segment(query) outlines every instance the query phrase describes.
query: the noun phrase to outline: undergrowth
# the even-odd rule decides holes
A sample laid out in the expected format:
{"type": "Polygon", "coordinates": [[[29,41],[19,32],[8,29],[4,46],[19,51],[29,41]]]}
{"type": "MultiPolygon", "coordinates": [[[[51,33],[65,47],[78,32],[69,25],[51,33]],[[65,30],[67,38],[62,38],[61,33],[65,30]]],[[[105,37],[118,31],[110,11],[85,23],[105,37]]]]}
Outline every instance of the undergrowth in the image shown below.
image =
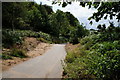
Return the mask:
{"type": "Polygon", "coordinates": [[[76,52],[74,50],[72,51],[67,50],[67,55],[65,60],[66,66],[64,66],[64,72],[63,76],[67,76],[67,78],[72,78],[77,79],[81,78],[96,79],[105,79],[116,80],[120,79],[120,73],[119,75],[120,69],[120,42],[119,38],[120,34],[117,32],[109,33],[103,33],[93,34],[85,37],[80,40],[80,44],[82,44],[78,46],[76,50],[77,50],[77,55],[76,52]],[[118,36],[115,36],[116,35],[118,36]]]}

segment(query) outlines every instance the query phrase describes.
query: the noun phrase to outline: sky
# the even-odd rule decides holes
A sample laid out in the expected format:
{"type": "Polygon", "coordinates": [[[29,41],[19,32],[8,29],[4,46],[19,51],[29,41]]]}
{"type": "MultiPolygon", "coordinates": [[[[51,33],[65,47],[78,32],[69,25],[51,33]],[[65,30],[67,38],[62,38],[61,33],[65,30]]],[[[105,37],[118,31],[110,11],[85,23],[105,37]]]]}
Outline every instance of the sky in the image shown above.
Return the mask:
{"type": "Polygon", "coordinates": [[[107,19],[107,20],[102,19],[98,22],[95,22],[93,19],[93,24],[91,25],[88,23],[91,22],[87,19],[92,16],[93,13],[97,11],[97,10],[93,8],[89,9],[86,7],[85,8],[81,6],[79,6],[79,2],[72,2],[72,4],[71,5],[67,5],[67,6],[63,8],[60,4],[60,7],[58,4],[54,4],[52,5],[52,1],[48,0],[33,0],[37,3],[40,4],[41,1],[43,5],[44,4],[51,6],[52,6],[52,8],[55,13],[57,10],[58,9],[64,12],[71,12],[69,13],[73,14],[79,21],[81,25],[83,23],[86,27],[88,29],[97,29],[97,25],[101,24],[105,24],[107,27],[109,25],[109,21],[114,21],[116,24],[115,25],[117,26],[117,21],[115,19],[111,20],[107,19]]]}

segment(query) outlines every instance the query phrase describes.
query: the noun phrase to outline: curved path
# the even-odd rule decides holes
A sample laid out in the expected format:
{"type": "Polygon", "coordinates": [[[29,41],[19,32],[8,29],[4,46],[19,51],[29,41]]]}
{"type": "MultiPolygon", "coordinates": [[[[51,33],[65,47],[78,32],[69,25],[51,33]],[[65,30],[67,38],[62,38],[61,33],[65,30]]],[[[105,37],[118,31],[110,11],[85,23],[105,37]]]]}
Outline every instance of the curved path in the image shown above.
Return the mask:
{"type": "Polygon", "coordinates": [[[62,78],[62,74],[63,68],[61,63],[62,63],[61,59],[62,60],[65,58],[66,54],[65,47],[64,49],[65,44],[56,44],[54,45],[53,45],[51,49],[46,52],[46,53],[42,55],[29,60],[15,66],[11,68],[7,71],[3,72],[2,77],[5,78],[62,78]]]}

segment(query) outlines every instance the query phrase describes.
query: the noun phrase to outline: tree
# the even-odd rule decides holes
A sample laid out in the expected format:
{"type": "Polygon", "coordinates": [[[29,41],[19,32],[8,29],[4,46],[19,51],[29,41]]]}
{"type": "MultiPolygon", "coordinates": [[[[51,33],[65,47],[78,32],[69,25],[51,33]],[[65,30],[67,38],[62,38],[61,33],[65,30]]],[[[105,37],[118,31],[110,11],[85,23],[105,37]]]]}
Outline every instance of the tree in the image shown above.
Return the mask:
{"type": "Polygon", "coordinates": [[[86,4],[90,9],[91,7],[92,6],[97,9],[97,12],[92,15],[89,19],[89,20],[94,19],[96,20],[97,23],[100,19],[101,21],[101,18],[107,19],[109,15],[110,19],[113,19],[113,17],[117,17],[116,18],[119,22],[120,18],[120,2],[93,2],[95,3],[90,2],[88,3],[81,3],[81,5],[85,4],[84,5],[86,4]]]}
{"type": "Polygon", "coordinates": [[[53,14],[49,15],[49,22],[51,31],[50,29],[49,34],[53,35],[54,36],[59,37],[59,32],[60,34],[59,30],[58,21],[57,23],[56,13],[51,13],[53,14]]]}
{"type": "Polygon", "coordinates": [[[65,41],[67,40],[71,42],[78,42],[78,38],[84,36],[85,30],[83,26],[81,25],[80,24],[78,20],[69,12],[64,12],[60,10],[57,10],[56,13],[54,13],[51,7],[52,6],[42,5],[40,3],[40,5],[34,2],[24,2],[16,3],[18,2],[14,2],[10,3],[3,3],[3,24],[4,28],[15,29],[28,29],[36,31],[41,31],[50,34],[55,37],[59,40],[63,40],[65,41]]]}
{"type": "Polygon", "coordinates": [[[3,24],[3,28],[9,28],[13,29],[18,28],[22,26],[25,26],[25,22],[24,21],[26,17],[27,14],[26,13],[27,9],[26,8],[27,3],[21,3],[13,2],[7,3],[9,2],[3,2],[2,5],[2,11],[3,17],[2,18],[3,22],[2,20],[3,24]]]}
{"type": "Polygon", "coordinates": [[[77,17],[76,19],[70,12],[65,12],[66,14],[67,19],[68,19],[71,26],[76,26],[80,24],[78,20],[77,21],[77,17]]]}
{"type": "MultiPolygon", "coordinates": [[[[92,2],[94,1],[89,2],[91,1],[85,2],[84,1],[82,2],[81,0],[80,5],[80,6],[84,7],[88,6],[88,8],[93,8],[93,6],[96,10],[97,8],[97,12],[96,12],[89,18],[87,19],[89,20],[94,19],[97,23],[100,19],[101,21],[101,18],[107,19],[109,15],[110,19],[113,19],[113,17],[117,19],[119,22],[120,18],[120,1],[118,2],[94,2],[96,1],[92,2]]],[[[55,0],[54,2],[53,0],[53,4],[58,4],[56,3],[61,4],[62,2],[62,6],[65,7],[68,5],[66,4],[72,4],[70,3],[74,2],[74,0],[68,1],[69,0],[63,1],[63,4],[62,1],[55,0]]],[[[89,22],[92,24],[92,21],[89,22]]]]}
{"type": "Polygon", "coordinates": [[[68,29],[70,25],[65,13],[59,10],[57,12],[50,15],[49,18],[49,23],[51,27],[52,31],[51,30],[51,34],[53,34],[53,35],[58,37],[63,36],[65,37],[68,31],[68,29]]]}

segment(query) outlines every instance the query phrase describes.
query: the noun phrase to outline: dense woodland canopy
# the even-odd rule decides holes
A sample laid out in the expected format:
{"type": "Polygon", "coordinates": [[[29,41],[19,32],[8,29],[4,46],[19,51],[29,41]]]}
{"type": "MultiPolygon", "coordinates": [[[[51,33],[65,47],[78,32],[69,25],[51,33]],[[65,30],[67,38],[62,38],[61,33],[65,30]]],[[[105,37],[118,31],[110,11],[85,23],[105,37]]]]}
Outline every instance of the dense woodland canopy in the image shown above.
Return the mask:
{"type": "Polygon", "coordinates": [[[11,3],[5,2],[2,5],[3,11],[3,15],[2,20],[3,18],[3,29],[6,28],[13,29],[11,30],[17,29],[26,30],[40,31],[47,33],[55,37],[59,37],[58,38],[62,37],[67,41],[69,40],[71,42],[76,41],[75,43],[79,42],[77,40],[77,39],[86,35],[87,34],[87,30],[82,26],[84,25],[80,25],[79,21],[69,12],[65,12],[58,10],[55,12],[57,13],[53,12],[53,11],[51,6],[44,5],[40,4],[40,5],[36,3],[32,2],[21,2],[23,3],[15,2],[11,3]],[[73,40],[73,36],[75,37],[73,40]]]}

